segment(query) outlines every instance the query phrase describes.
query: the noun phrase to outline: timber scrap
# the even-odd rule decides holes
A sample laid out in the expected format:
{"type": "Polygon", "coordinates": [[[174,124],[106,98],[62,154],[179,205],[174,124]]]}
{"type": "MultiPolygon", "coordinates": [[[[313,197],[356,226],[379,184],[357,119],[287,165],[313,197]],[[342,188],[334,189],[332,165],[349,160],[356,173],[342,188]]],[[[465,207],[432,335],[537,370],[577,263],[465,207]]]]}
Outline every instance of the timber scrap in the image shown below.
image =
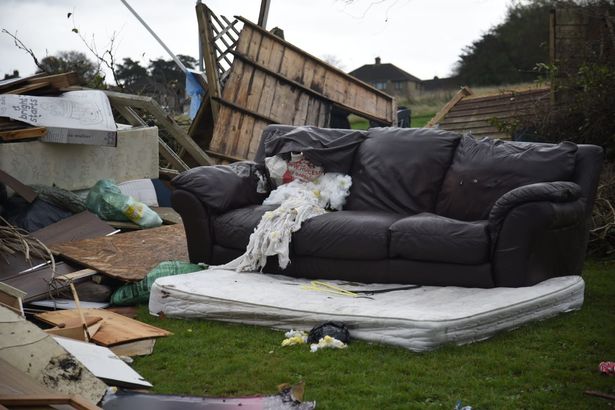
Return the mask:
{"type": "Polygon", "coordinates": [[[207,77],[207,93],[188,133],[202,149],[219,162],[233,161],[239,159],[253,159],[257,149],[263,129],[270,124],[313,125],[323,127],[334,127],[333,118],[338,111],[344,117],[349,114],[355,114],[380,125],[392,125],[396,117],[396,107],[394,98],[331,66],[270,32],[242,17],[237,17],[232,21],[222,16],[218,17],[200,2],[196,7],[202,51],[207,77]],[[240,22],[243,26],[241,30],[236,29],[240,22]]]}

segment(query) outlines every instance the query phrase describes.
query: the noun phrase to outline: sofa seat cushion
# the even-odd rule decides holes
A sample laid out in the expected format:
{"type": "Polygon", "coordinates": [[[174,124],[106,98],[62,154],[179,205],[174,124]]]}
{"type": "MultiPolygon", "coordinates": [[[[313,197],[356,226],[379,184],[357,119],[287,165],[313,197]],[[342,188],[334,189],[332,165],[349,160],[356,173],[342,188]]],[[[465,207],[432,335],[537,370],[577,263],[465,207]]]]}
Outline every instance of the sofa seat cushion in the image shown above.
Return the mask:
{"type": "Polygon", "coordinates": [[[394,223],[390,228],[391,236],[390,257],[421,261],[453,263],[460,264],[480,264],[488,261],[489,239],[487,231],[487,221],[466,222],[452,219],[429,213],[422,213],[417,215],[406,217],[394,223]]]}
{"type": "Polygon", "coordinates": [[[492,206],[503,194],[518,187],[540,182],[569,181],[573,178],[577,145],[570,142],[563,142],[559,144],[535,144],[487,139],[477,140],[470,136],[464,136],[459,144],[451,165],[447,172],[437,201],[435,213],[452,218],[466,221],[487,219],[492,206]]]}
{"type": "Polygon", "coordinates": [[[260,221],[265,212],[276,209],[278,205],[254,205],[246,207],[232,210],[223,214],[212,216],[213,222],[212,224],[214,237],[217,244],[228,248],[245,250],[249,242],[249,238],[260,221]]]}
{"type": "Polygon", "coordinates": [[[294,233],[291,244],[295,255],[302,256],[313,256],[336,259],[373,260],[385,259],[388,257],[389,227],[404,216],[390,213],[362,211],[338,211],[324,214],[310,219],[304,222],[300,230],[294,233]]]}

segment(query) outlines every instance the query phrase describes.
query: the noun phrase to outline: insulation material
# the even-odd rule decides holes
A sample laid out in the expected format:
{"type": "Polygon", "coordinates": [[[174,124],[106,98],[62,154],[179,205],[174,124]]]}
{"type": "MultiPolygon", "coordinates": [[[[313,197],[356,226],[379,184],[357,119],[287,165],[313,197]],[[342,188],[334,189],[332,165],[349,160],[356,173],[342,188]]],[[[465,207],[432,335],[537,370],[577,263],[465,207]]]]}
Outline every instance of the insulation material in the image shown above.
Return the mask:
{"type": "Polygon", "coordinates": [[[463,344],[486,339],[498,332],[513,329],[523,324],[581,308],[583,302],[584,282],[580,276],[569,276],[553,278],[531,287],[519,288],[495,288],[489,289],[427,286],[370,294],[357,291],[392,288],[400,285],[367,284],[360,286],[337,281],[321,281],[327,284],[352,290],[358,297],[353,297],[348,294],[314,290],[307,280],[275,275],[217,270],[209,270],[204,274],[200,272],[158,279],[154,284],[150,296],[149,309],[151,313],[180,318],[201,318],[265,326],[274,328],[307,330],[325,321],[343,322],[348,328],[352,338],[373,342],[396,345],[415,351],[430,350],[447,343],[463,344]]]}

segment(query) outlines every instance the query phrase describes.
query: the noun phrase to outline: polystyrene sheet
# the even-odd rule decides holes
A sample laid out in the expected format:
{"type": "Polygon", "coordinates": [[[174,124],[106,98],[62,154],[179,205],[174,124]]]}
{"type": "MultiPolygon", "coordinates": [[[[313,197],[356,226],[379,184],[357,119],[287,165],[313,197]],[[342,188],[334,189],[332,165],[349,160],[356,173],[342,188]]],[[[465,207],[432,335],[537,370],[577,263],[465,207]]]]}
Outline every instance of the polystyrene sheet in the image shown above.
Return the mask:
{"type": "MultiPolygon", "coordinates": [[[[345,323],[354,339],[402,346],[415,351],[429,350],[446,343],[463,344],[487,338],[500,331],[516,328],[523,324],[580,308],[583,302],[584,282],[580,276],[569,276],[553,278],[533,286],[521,288],[495,288],[489,289],[427,286],[372,294],[368,296],[362,293],[355,297],[313,289],[309,280],[259,273],[240,273],[222,270],[206,270],[189,274],[157,279],[151,291],[149,309],[152,314],[164,313],[168,317],[209,319],[266,326],[274,328],[307,330],[320,323],[333,320],[345,323]]],[[[355,291],[384,290],[408,285],[362,284],[335,281],[321,282],[355,291]]]]}

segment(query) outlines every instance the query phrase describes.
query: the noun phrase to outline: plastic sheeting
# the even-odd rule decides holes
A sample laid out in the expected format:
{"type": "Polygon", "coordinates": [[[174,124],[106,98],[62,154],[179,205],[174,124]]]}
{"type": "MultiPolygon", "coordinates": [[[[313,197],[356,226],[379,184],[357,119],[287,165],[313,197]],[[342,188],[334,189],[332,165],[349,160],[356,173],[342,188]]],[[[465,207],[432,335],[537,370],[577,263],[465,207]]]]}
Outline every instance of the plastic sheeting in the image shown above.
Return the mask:
{"type": "MultiPolygon", "coordinates": [[[[374,342],[401,346],[414,351],[426,351],[447,343],[463,344],[485,339],[500,331],[513,329],[523,324],[580,308],[583,304],[584,282],[580,276],[569,276],[554,278],[530,287],[520,288],[495,288],[489,289],[450,287],[419,287],[372,294],[359,293],[360,297],[351,297],[329,292],[310,290],[310,281],[282,276],[254,273],[239,273],[221,270],[210,270],[205,273],[201,272],[158,279],[154,284],[150,296],[149,309],[152,314],[164,313],[168,317],[207,319],[266,326],[274,328],[307,330],[320,323],[332,320],[346,324],[353,338],[374,342]]],[[[400,285],[365,284],[360,286],[337,281],[320,281],[355,291],[394,288],[400,285]]]]}

